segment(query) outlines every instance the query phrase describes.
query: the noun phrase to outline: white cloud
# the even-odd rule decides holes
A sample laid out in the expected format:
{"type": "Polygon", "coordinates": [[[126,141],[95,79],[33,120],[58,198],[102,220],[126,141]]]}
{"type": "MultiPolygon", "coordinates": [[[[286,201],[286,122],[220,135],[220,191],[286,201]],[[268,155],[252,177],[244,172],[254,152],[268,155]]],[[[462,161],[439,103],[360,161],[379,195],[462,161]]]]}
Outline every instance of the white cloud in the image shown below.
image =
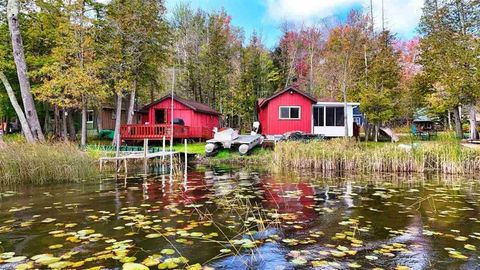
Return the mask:
{"type": "MultiPolygon", "coordinates": [[[[309,22],[328,17],[334,16],[343,10],[348,9],[355,5],[359,5],[363,6],[365,10],[369,12],[370,8],[370,0],[264,0],[267,10],[267,19],[277,22],[286,20],[296,22],[309,22]]],[[[385,26],[389,29],[401,36],[411,36],[418,24],[422,12],[423,0],[384,0],[384,4],[385,26]]],[[[382,0],[373,0],[374,20],[377,28],[381,26],[382,0]]]]}

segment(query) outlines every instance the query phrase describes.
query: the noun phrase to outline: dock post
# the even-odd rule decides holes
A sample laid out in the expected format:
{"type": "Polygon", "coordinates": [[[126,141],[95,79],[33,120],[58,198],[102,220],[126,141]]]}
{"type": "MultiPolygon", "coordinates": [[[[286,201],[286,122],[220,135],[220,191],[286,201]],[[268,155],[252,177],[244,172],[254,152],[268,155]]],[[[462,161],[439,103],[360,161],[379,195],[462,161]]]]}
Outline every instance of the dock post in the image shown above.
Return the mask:
{"type": "MultiPolygon", "coordinates": [[[[117,159],[120,155],[120,140],[119,136],[121,135],[117,134],[115,145],[116,147],[116,152],[115,156],[117,159]]],[[[115,168],[118,173],[119,165],[120,167],[119,160],[116,160],[115,163],[115,165],[116,163],[115,168]]]]}
{"type": "Polygon", "coordinates": [[[184,159],[185,157],[184,164],[185,164],[184,173],[185,189],[186,189],[187,182],[187,178],[188,162],[187,139],[184,140],[185,144],[185,148],[184,159]]]}
{"type": "Polygon", "coordinates": [[[162,156],[162,174],[165,173],[165,154],[166,140],[164,135],[163,137],[163,141],[162,156]]]}
{"type": "Polygon", "coordinates": [[[172,129],[170,139],[170,166],[169,170],[170,174],[170,183],[174,182],[173,181],[173,127],[172,129]]]}
{"type": "Polygon", "coordinates": [[[147,172],[148,162],[148,157],[147,159],[149,149],[148,148],[148,138],[144,139],[144,157],[143,155],[144,159],[144,173],[146,176],[147,172]]]}

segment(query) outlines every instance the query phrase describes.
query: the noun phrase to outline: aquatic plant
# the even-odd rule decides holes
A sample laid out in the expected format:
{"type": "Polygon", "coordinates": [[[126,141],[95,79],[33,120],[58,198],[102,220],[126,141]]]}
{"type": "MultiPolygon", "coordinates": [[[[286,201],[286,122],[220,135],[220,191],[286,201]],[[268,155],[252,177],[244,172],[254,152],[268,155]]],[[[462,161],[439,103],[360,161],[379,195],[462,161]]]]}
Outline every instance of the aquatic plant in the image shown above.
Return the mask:
{"type": "Polygon", "coordinates": [[[97,167],[93,158],[78,149],[76,145],[63,143],[55,144],[38,144],[10,143],[3,146],[0,151],[0,186],[8,186],[26,184],[42,184],[55,183],[76,182],[91,179],[98,175],[97,167]]]}
{"type": "Polygon", "coordinates": [[[289,269],[293,268],[310,269],[324,268],[345,269],[353,268],[416,269],[419,263],[428,262],[431,269],[464,268],[477,263],[480,237],[478,230],[478,183],[467,177],[448,175],[409,175],[398,179],[394,174],[371,174],[366,178],[358,175],[327,178],[310,174],[264,175],[254,171],[214,169],[200,174],[193,171],[184,183],[167,177],[131,180],[126,186],[119,185],[114,181],[104,180],[101,185],[91,184],[53,185],[32,190],[27,187],[1,193],[0,230],[0,267],[7,269],[191,269],[289,269]],[[451,184],[450,178],[461,180],[451,184]],[[26,235],[20,241],[18,235],[26,235]]]}
{"type": "Polygon", "coordinates": [[[456,141],[444,140],[412,145],[406,149],[400,147],[396,144],[380,144],[374,145],[361,143],[351,140],[338,139],[327,141],[319,141],[306,143],[298,142],[283,142],[277,144],[274,151],[273,162],[276,169],[292,168],[299,169],[313,169],[323,171],[332,171],[373,172],[418,172],[435,171],[450,174],[475,174],[480,172],[480,150],[464,147],[456,141]]]}

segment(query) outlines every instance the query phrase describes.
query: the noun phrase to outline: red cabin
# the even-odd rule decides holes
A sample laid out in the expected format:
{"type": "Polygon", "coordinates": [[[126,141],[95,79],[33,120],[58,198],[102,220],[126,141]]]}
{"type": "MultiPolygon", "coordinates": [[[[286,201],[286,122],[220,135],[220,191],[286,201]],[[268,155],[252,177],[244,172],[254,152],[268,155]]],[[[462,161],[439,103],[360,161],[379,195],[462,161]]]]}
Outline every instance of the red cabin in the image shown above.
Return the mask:
{"type": "MultiPolygon", "coordinates": [[[[173,135],[174,139],[209,139],[213,137],[213,127],[219,127],[219,119],[220,113],[208,106],[204,104],[182,98],[174,94],[173,99],[173,135]]],[[[144,114],[142,117],[142,124],[126,125],[121,125],[121,136],[122,140],[141,140],[145,139],[160,140],[165,136],[167,140],[170,140],[171,130],[171,95],[168,95],[145,106],[141,110],[144,114]]]]}
{"type": "Polygon", "coordinates": [[[289,87],[276,93],[268,98],[259,100],[258,109],[259,122],[261,123],[261,133],[265,135],[270,135],[283,134],[290,131],[302,131],[306,133],[311,133],[312,127],[312,107],[317,101],[314,97],[309,94],[292,87],[289,87]]]}

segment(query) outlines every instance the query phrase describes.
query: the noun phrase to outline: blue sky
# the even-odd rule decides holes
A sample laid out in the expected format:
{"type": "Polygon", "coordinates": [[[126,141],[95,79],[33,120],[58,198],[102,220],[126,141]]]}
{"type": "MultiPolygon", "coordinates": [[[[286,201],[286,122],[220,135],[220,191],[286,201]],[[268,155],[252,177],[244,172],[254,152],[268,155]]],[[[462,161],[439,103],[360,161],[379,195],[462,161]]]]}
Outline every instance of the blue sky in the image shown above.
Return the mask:
{"type": "MultiPolygon", "coordinates": [[[[280,24],[285,21],[308,24],[319,23],[326,18],[332,19],[336,21],[340,20],[344,20],[351,9],[370,9],[370,0],[166,0],[167,9],[171,10],[180,2],[187,2],[194,8],[201,8],[208,11],[215,10],[219,10],[223,7],[232,18],[232,24],[244,28],[246,39],[255,31],[261,35],[264,42],[269,48],[274,47],[281,35],[280,24]]],[[[384,0],[385,20],[386,26],[397,34],[400,39],[407,39],[413,37],[421,14],[421,9],[423,5],[423,0],[384,0]]],[[[375,25],[380,26],[381,10],[381,0],[372,0],[374,11],[375,25]]]]}

